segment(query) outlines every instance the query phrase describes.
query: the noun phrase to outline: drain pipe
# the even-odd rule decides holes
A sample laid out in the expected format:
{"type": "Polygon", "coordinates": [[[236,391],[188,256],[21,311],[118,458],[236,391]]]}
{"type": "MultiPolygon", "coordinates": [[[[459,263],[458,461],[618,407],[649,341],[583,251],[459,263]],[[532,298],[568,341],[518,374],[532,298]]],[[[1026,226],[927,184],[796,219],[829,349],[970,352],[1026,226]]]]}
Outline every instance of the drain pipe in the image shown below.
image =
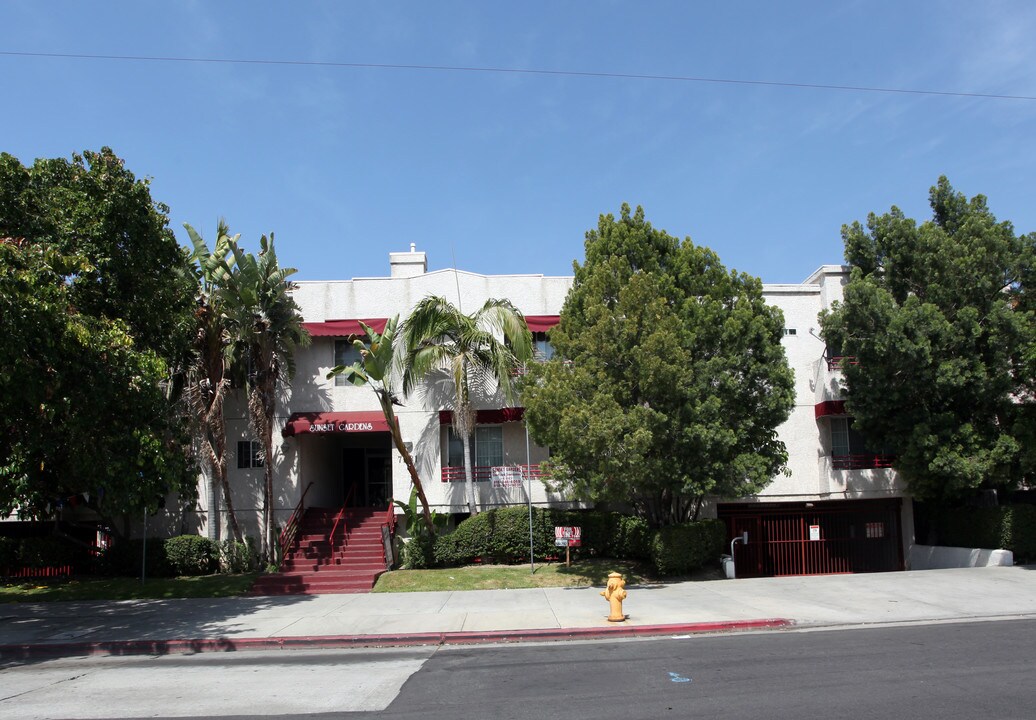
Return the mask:
{"type": "Polygon", "coordinates": [[[743,533],[739,536],[734,537],[731,541],[730,546],[730,551],[731,562],[734,568],[734,576],[736,579],[736,566],[734,550],[735,548],[735,544],[740,541],[743,545],[747,545],[748,541],[748,532],[743,530],[743,533]]]}

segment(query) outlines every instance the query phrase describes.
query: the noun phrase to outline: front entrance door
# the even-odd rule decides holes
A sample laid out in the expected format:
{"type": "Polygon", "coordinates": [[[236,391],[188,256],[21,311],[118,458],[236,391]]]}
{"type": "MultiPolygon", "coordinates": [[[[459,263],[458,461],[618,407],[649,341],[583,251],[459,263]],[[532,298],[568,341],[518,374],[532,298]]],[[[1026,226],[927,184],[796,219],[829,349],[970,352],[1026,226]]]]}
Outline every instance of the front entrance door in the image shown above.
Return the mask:
{"type": "Polygon", "coordinates": [[[388,452],[373,450],[368,450],[366,459],[367,469],[367,506],[380,509],[388,507],[391,494],[391,473],[390,456],[388,452]]]}
{"type": "Polygon", "coordinates": [[[343,501],[347,501],[350,506],[359,507],[387,508],[391,495],[392,487],[391,476],[390,451],[377,448],[344,448],[343,453],[343,501]]]}

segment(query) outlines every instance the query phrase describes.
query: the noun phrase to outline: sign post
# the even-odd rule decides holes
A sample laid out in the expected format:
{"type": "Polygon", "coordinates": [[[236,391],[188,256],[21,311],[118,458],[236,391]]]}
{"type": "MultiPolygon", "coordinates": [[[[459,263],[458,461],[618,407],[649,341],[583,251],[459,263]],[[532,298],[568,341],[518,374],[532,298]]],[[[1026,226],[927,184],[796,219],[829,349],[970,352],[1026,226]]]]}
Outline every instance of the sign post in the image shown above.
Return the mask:
{"type": "Polygon", "coordinates": [[[570,567],[571,561],[570,551],[572,547],[577,547],[581,546],[581,527],[577,526],[555,526],[555,547],[566,547],[566,567],[570,567]]]}

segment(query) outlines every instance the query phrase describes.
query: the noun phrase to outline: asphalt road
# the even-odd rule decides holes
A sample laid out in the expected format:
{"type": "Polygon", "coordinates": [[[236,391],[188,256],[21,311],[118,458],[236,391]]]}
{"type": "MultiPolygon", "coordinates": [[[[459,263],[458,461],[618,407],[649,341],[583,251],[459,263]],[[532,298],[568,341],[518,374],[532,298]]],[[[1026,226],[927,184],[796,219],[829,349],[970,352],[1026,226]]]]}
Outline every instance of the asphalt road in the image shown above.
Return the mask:
{"type": "Polygon", "coordinates": [[[675,718],[939,718],[1031,718],[1036,716],[1036,693],[1032,688],[1032,648],[1036,646],[1036,619],[990,622],[767,633],[613,642],[308,652],[293,651],[142,658],[75,659],[6,667],[0,670],[0,716],[13,720],[26,717],[291,716],[447,719],[468,718],[602,719],[675,718]]]}

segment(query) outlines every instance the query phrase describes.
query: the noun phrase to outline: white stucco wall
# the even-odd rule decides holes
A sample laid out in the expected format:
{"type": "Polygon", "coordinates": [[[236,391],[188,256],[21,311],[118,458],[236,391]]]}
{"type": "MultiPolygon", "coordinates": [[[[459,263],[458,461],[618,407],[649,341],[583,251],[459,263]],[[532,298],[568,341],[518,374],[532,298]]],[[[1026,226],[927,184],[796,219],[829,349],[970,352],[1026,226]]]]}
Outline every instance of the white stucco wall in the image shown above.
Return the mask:
{"type": "MultiPolygon", "coordinates": [[[[847,275],[843,266],[829,265],[820,268],[801,284],[764,285],[765,299],[783,310],[786,327],[796,332],[785,336],[782,343],[795,376],[795,405],[790,418],[777,431],[789,450],[788,473],[777,477],[760,495],[742,502],[877,498],[903,495],[903,488],[891,470],[837,470],[830,465],[830,438],[825,421],[815,419],[815,403],[840,398],[839,371],[827,369],[824,343],[819,336],[818,313],[840,297],[847,275]]],[[[300,282],[293,294],[307,323],[352,318],[405,317],[415,304],[428,295],[442,295],[469,313],[490,298],[508,298],[526,315],[558,315],[573,278],[536,275],[485,276],[463,271],[440,270],[406,277],[360,278],[344,281],[300,282]]],[[[276,517],[283,523],[297,502],[305,484],[316,482],[307,505],[337,502],[332,486],[340,481],[341,457],[336,445],[321,446],[308,434],[282,439],[280,432],[292,412],[333,411],[380,411],[371,389],[336,385],[325,377],[334,362],[334,338],[314,337],[311,346],[296,355],[297,374],[283,393],[275,422],[276,517]]],[[[396,411],[404,441],[412,443],[413,455],[431,504],[443,511],[466,512],[463,482],[441,482],[444,435],[437,411],[450,406],[443,386],[428,383],[396,411]]],[[[243,400],[236,396],[227,404],[229,469],[237,514],[252,534],[259,526],[263,469],[238,470],[236,466],[237,441],[251,438],[243,400]]],[[[525,464],[525,437],[522,423],[504,423],[505,464],[525,464]]],[[[480,502],[487,505],[527,502],[525,488],[494,489],[489,481],[477,483],[480,502]]],[[[408,498],[411,482],[401,457],[393,449],[391,463],[394,498],[408,498]]],[[[564,502],[534,481],[532,501],[539,504],[564,502]]],[[[479,400],[479,408],[496,409],[506,404],[500,396],[479,400]]],[[[208,513],[206,489],[202,486],[199,525],[204,528],[208,513]]],[[[547,458],[547,449],[531,446],[533,464],[547,458]]]]}

